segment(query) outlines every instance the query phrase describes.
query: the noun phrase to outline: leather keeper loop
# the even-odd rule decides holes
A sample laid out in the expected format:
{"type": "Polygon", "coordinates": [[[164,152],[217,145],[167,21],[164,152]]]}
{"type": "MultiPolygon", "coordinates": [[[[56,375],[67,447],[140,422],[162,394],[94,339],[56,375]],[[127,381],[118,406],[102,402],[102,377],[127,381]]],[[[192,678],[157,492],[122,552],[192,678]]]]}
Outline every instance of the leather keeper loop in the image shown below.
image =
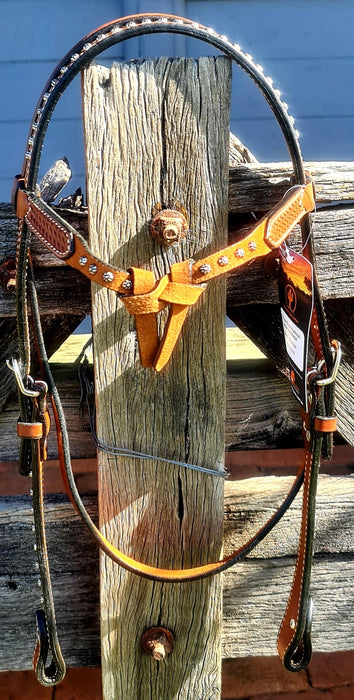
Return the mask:
{"type": "Polygon", "coordinates": [[[19,421],[17,424],[17,433],[18,437],[23,438],[37,439],[41,439],[43,435],[43,426],[41,422],[35,423],[27,423],[19,421]]]}
{"type": "Polygon", "coordinates": [[[335,416],[325,417],[315,416],[314,421],[314,430],[318,432],[325,433],[330,433],[334,432],[337,428],[337,419],[335,416]]]}

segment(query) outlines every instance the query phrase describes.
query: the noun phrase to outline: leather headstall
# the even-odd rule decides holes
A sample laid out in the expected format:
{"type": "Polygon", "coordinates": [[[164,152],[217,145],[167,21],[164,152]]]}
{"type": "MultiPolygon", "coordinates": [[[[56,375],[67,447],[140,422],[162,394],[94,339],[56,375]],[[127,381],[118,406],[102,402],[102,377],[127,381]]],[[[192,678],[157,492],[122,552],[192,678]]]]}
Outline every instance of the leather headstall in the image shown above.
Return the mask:
{"type": "Polygon", "coordinates": [[[8,363],[15,373],[19,390],[20,414],[18,433],[20,440],[20,473],[32,476],[34,521],[43,606],[37,612],[38,639],[34,657],[35,670],[39,681],[46,686],[58,683],[65,675],[65,665],[58,642],[45,535],[42,476],[49,422],[46,398],[50,397],[56,424],[61,468],[66,488],[73,503],[98,544],[109,557],[130,571],[144,577],[163,582],[181,582],[207,577],[225,570],[249,553],[266,535],[282,517],[303,484],[302,520],[295,573],[288,603],[278,636],[278,650],[283,663],[291,672],[305,668],[311,657],[310,633],[312,610],[310,582],[313,543],[316,487],[321,454],[329,459],[331,451],[331,437],[336,425],[334,413],[334,382],[340,358],[340,343],[330,341],[316,275],[314,281],[314,303],[311,321],[311,332],[315,360],[308,372],[308,411],[303,413],[304,457],[293,484],[283,502],[262,528],[244,545],[222,560],[188,569],[176,570],[157,568],[128,556],[109,543],[90,518],[77,490],[71,466],[69,444],[64,414],[48,362],[42,334],[30,253],[31,234],[35,235],[51,252],[95,282],[116,292],[122,299],[129,313],[134,315],[142,365],[161,371],[169,362],[189,308],[197,303],[207,284],[217,277],[278,249],[298,222],[301,228],[304,256],[313,263],[314,257],[310,215],[316,205],[313,183],[305,174],[296,130],[278,91],[259,65],[237,45],[196,22],[170,15],[142,14],[118,19],[98,28],[75,45],[53,71],[39,99],[29,131],[22,172],[14,181],[13,201],[19,220],[16,287],[19,343],[19,359],[8,363]],[[294,184],[279,204],[249,230],[244,239],[198,261],[186,261],[172,265],[169,273],[156,281],[152,272],[132,267],[125,272],[96,257],[80,234],[43,201],[37,191],[37,176],[46,130],[57,102],[74,77],[104,49],[129,38],[162,32],[179,33],[202,40],[219,50],[242,68],[255,83],[269,104],[285,139],[294,170],[294,184]],[[31,378],[31,351],[29,325],[29,302],[43,370],[43,379],[36,381],[31,378]],[[165,307],[170,309],[164,337],[158,338],[156,314],[165,307]]]}

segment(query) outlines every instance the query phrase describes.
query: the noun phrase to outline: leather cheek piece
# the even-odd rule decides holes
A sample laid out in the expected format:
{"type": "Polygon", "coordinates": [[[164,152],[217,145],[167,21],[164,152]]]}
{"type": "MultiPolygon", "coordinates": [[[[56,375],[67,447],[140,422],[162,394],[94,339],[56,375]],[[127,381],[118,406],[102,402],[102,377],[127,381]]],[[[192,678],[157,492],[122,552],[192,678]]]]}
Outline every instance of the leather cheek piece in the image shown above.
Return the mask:
{"type": "Polygon", "coordinates": [[[43,436],[43,427],[42,423],[38,422],[34,423],[27,423],[19,421],[17,424],[17,434],[19,438],[41,439],[43,436]]]}

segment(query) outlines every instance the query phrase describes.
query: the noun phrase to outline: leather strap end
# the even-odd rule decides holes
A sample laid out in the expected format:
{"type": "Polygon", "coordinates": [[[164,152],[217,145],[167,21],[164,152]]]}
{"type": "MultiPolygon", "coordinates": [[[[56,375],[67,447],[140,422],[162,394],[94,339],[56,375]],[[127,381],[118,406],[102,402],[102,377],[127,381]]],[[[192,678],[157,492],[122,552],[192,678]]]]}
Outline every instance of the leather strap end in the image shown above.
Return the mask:
{"type": "Polygon", "coordinates": [[[21,438],[37,439],[41,439],[43,435],[43,426],[41,422],[33,423],[28,423],[19,421],[17,424],[17,435],[21,438]]]}
{"type": "Polygon", "coordinates": [[[310,662],[312,655],[312,646],[311,635],[312,621],[313,605],[312,598],[309,599],[302,633],[298,625],[292,641],[281,658],[283,664],[286,669],[291,672],[298,672],[304,670],[310,662]]]}

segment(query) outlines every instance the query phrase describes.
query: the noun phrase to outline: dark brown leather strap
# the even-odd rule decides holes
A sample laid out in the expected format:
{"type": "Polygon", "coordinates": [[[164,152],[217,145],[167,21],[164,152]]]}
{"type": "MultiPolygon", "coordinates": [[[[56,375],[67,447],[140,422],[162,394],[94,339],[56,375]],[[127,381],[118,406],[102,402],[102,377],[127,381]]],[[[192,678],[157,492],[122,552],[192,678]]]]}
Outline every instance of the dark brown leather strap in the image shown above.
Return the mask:
{"type": "MultiPolygon", "coordinates": [[[[308,211],[312,210],[313,196],[307,185],[297,134],[281,97],[260,67],[236,45],[196,22],[173,16],[154,13],[132,16],[111,22],[95,30],[76,45],[60,62],[50,77],[38,102],[29,131],[22,171],[15,188],[20,219],[17,274],[17,307],[20,357],[19,372],[21,423],[40,422],[33,409],[34,397],[28,394],[31,355],[27,300],[27,274],[30,270],[29,290],[44,372],[53,399],[64,479],[77,509],[104,550],[118,562],[135,573],[159,580],[178,581],[211,575],[233,564],[270,530],[287,508],[301,484],[305,470],[303,518],[297,566],[289,604],[279,638],[279,649],[285,665],[293,671],[303,666],[308,661],[310,600],[309,591],[314,515],[314,496],[319,456],[324,444],[328,455],[330,443],[323,429],[323,416],[333,417],[333,385],[318,385],[331,378],[334,359],[328,335],[320,293],[315,278],[312,332],[318,368],[313,390],[316,424],[316,429],[312,417],[305,418],[305,458],[291,491],[281,508],[245,547],[224,560],[186,571],[159,570],[126,556],[118,550],[113,550],[87,516],[73,479],[65,420],[56,388],[51,375],[42,337],[35,288],[31,274],[29,251],[32,231],[57,255],[92,279],[97,275],[101,277],[100,283],[114,289],[133,304],[132,310],[145,334],[147,325],[156,320],[155,310],[146,310],[150,304],[170,303],[173,310],[173,294],[185,285],[199,286],[216,275],[234,268],[258,254],[264,254],[277,245],[288,228],[287,220],[300,221],[305,255],[313,260],[313,246],[308,211]],[[274,211],[259,225],[260,238],[255,239],[255,230],[235,249],[227,249],[194,264],[190,280],[179,279],[176,288],[172,273],[159,297],[151,280],[145,282],[153,288],[140,290],[140,273],[120,271],[95,257],[81,237],[34,194],[41,153],[47,127],[54,109],[61,95],[78,72],[103,50],[125,39],[155,32],[175,32],[200,39],[220,50],[238,64],[256,84],[269,104],[285,138],[294,168],[294,176],[298,189],[288,195],[281,208],[274,211]],[[145,296],[143,313],[135,313],[142,300],[145,296]]],[[[33,468],[35,488],[34,502],[37,510],[35,517],[41,577],[43,584],[44,610],[37,614],[39,649],[36,659],[38,678],[45,684],[55,683],[65,671],[56,634],[54,610],[51,597],[49,572],[45,566],[46,556],[43,511],[43,496],[40,485],[43,456],[40,451],[41,439],[30,435],[31,430],[21,428],[21,470],[27,474],[33,468]],[[53,665],[45,666],[48,649],[53,654],[53,665]]],[[[145,347],[147,362],[154,362],[157,337],[154,330],[153,354],[145,347]]],[[[170,322],[174,332],[169,336],[167,346],[178,330],[172,313],[170,322]]],[[[168,353],[158,351],[157,356],[164,359],[168,353]]],[[[165,285],[160,279],[156,285],[165,285]]]]}

